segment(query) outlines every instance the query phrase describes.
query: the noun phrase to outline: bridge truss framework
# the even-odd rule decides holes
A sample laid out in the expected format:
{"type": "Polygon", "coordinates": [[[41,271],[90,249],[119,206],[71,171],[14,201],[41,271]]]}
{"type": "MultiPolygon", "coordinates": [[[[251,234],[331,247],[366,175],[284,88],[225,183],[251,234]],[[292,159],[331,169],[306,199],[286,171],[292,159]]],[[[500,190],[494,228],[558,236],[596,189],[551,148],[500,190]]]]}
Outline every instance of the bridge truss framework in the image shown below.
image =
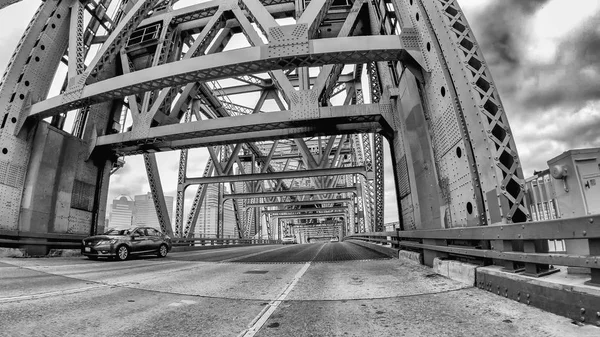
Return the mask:
{"type": "MultiPolygon", "coordinates": [[[[238,237],[274,236],[281,217],[318,217],[314,223],[334,223],[343,218],[342,235],[383,230],[385,189],[395,187],[401,229],[437,229],[528,221],[529,215],[524,203],[524,180],[512,133],[491,75],[464,15],[455,0],[215,0],[177,9],[177,1],[168,0],[63,0],[42,2],[15,50],[0,85],[0,183],[0,230],[10,232],[94,234],[104,227],[110,175],[122,156],[142,154],[161,230],[177,237],[192,237],[209,184],[218,184],[218,236],[224,232],[224,203],[232,202],[238,237]],[[167,210],[156,153],[180,150],[174,227],[167,210]],[[188,176],[188,165],[198,165],[187,151],[200,147],[207,148],[209,157],[201,176],[188,176]],[[60,66],[67,69],[59,95],[47,98],[60,66]],[[394,181],[384,181],[384,145],[389,144],[394,181]],[[194,189],[193,199],[186,207],[185,189],[194,189]],[[74,120],[69,129],[64,121],[74,120]]],[[[307,229],[312,222],[296,220],[295,224],[307,229]]],[[[0,1],[1,8],[15,1],[0,1]]]]}

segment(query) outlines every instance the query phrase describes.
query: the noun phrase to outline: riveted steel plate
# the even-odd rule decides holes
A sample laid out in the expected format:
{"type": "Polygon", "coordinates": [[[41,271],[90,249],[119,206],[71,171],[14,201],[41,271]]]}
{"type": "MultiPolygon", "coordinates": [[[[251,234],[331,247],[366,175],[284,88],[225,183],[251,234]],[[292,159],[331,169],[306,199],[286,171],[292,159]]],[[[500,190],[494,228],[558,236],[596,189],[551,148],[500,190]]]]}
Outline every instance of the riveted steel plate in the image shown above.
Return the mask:
{"type": "Polygon", "coordinates": [[[297,24],[292,25],[273,27],[269,27],[269,33],[268,57],[280,57],[284,56],[308,54],[309,53],[308,32],[308,24],[297,24]]]}

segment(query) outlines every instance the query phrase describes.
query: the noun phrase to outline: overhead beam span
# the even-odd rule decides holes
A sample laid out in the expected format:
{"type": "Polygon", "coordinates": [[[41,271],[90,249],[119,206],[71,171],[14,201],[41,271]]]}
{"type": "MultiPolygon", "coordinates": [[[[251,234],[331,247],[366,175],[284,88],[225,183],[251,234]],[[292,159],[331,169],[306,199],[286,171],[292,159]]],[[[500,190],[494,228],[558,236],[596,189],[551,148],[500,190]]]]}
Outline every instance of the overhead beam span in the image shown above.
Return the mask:
{"type": "Polygon", "coordinates": [[[285,202],[277,203],[278,202],[270,203],[250,203],[246,204],[246,207],[281,207],[285,206],[308,205],[318,204],[335,203],[348,203],[353,200],[349,198],[343,198],[341,199],[321,199],[309,200],[289,202],[285,202]]]}
{"type": "Polygon", "coordinates": [[[321,212],[346,211],[347,207],[330,207],[326,208],[314,208],[294,209],[272,210],[263,210],[262,213],[269,214],[292,215],[296,213],[319,212],[321,212]]]}
{"type": "Polygon", "coordinates": [[[366,170],[364,166],[358,166],[354,167],[347,167],[323,169],[318,169],[294,171],[288,171],[265,173],[230,175],[207,177],[189,178],[185,180],[184,184],[187,186],[191,185],[221,183],[266,180],[290,179],[299,178],[345,175],[356,174],[360,174],[366,177],[366,170]]]}
{"type": "Polygon", "coordinates": [[[342,217],[346,218],[346,213],[337,212],[337,213],[312,214],[306,214],[292,215],[280,216],[276,217],[280,220],[289,219],[298,219],[317,218],[321,218],[342,217]]]}
{"type": "Polygon", "coordinates": [[[257,198],[280,197],[287,196],[310,195],[321,195],[343,193],[356,193],[357,190],[356,187],[344,187],[342,188],[336,188],[314,189],[295,190],[279,191],[269,191],[258,193],[250,193],[228,194],[223,195],[224,199],[246,199],[257,198]]]}
{"type": "Polygon", "coordinates": [[[114,134],[99,137],[96,142],[96,149],[110,149],[122,155],[197,147],[201,144],[228,144],[252,141],[310,136],[317,134],[341,134],[360,131],[365,129],[373,129],[377,132],[391,133],[391,119],[389,106],[377,104],[367,104],[365,105],[320,107],[318,116],[298,118],[294,118],[290,111],[274,112],[219,118],[188,123],[176,124],[155,127],[150,129],[147,135],[137,135],[133,132],[114,134]]]}
{"type": "Polygon", "coordinates": [[[274,53],[268,45],[245,48],[207,55],[178,61],[125,74],[84,86],[80,91],[65,93],[34,104],[30,108],[28,117],[44,118],[92,104],[103,102],[132,95],[198,81],[212,81],[228,77],[294,68],[301,66],[310,67],[339,63],[348,64],[400,60],[410,57],[399,36],[359,36],[343,38],[311,40],[307,41],[309,53],[305,53],[282,55],[274,53]]]}

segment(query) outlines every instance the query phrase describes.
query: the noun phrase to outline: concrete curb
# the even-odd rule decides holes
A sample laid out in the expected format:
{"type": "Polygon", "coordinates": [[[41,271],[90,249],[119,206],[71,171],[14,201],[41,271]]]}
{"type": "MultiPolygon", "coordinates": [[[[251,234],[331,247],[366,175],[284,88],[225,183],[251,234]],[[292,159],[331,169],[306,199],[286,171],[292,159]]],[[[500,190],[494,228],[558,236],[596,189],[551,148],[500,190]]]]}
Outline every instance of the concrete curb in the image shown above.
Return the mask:
{"type": "Polygon", "coordinates": [[[19,257],[26,257],[27,255],[25,249],[13,248],[0,248],[0,257],[5,258],[10,257],[14,258],[19,257]]]}
{"type": "Polygon", "coordinates": [[[367,242],[365,242],[357,240],[344,240],[344,241],[364,247],[375,251],[386,255],[393,258],[398,259],[399,255],[399,249],[392,248],[379,245],[367,242]]]}
{"type": "Polygon", "coordinates": [[[399,259],[410,263],[422,265],[421,260],[422,262],[422,253],[404,250],[400,250],[399,253],[399,259]]]}
{"type": "Polygon", "coordinates": [[[445,276],[456,281],[472,286],[476,286],[476,271],[479,266],[467,263],[457,261],[453,260],[445,260],[438,258],[434,258],[433,263],[433,271],[438,274],[445,276]]]}

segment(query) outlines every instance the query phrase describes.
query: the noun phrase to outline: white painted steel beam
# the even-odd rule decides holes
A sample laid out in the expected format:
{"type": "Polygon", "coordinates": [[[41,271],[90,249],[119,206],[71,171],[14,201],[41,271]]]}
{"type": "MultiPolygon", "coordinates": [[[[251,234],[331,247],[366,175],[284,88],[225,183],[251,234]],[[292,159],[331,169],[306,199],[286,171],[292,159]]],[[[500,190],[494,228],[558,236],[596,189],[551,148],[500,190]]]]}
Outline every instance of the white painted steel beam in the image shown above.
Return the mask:
{"type": "Polygon", "coordinates": [[[314,177],[353,174],[358,174],[365,175],[366,173],[365,169],[362,165],[357,167],[346,167],[338,168],[318,169],[302,170],[278,172],[232,175],[224,175],[211,177],[191,178],[185,179],[184,185],[189,186],[189,185],[221,183],[235,182],[250,181],[269,180],[288,179],[314,177]]]}
{"type": "Polygon", "coordinates": [[[230,143],[237,143],[263,139],[303,137],[303,133],[308,134],[341,134],[363,130],[367,128],[385,132],[391,131],[389,123],[391,119],[385,105],[376,104],[348,106],[320,107],[319,117],[295,120],[289,112],[275,112],[213,119],[188,123],[167,125],[151,128],[146,136],[137,136],[129,132],[98,137],[95,148],[111,148],[121,154],[139,153],[189,147],[200,144],[199,138],[206,138],[204,142],[215,143],[219,142],[230,143]],[[294,129],[293,133],[285,129],[294,129]],[[195,139],[186,144],[185,141],[195,139]]]}
{"type": "Polygon", "coordinates": [[[325,212],[340,211],[344,211],[348,208],[346,207],[329,207],[325,208],[314,208],[294,209],[290,209],[268,210],[263,210],[262,213],[270,214],[291,215],[295,214],[295,213],[318,212],[325,212]],[[285,213],[290,213],[288,214],[283,214],[285,213]]]}
{"type": "Polygon", "coordinates": [[[362,63],[376,61],[387,61],[403,59],[407,55],[400,36],[360,36],[343,38],[312,40],[308,42],[310,52],[306,54],[295,54],[276,56],[269,55],[269,46],[251,47],[182,60],[114,77],[85,86],[81,91],[62,94],[34,104],[31,106],[28,116],[43,118],[84,106],[130,95],[198,81],[210,81],[237,75],[265,72],[277,69],[288,69],[304,66],[310,67],[338,63],[362,63]]]}
{"type": "Polygon", "coordinates": [[[287,202],[259,203],[250,203],[246,204],[246,207],[281,207],[285,206],[308,205],[320,204],[341,203],[347,203],[352,202],[352,199],[346,198],[340,199],[318,199],[298,201],[291,202],[287,202]]]}
{"type": "Polygon", "coordinates": [[[341,217],[346,218],[346,213],[341,213],[337,212],[339,213],[335,213],[313,214],[302,214],[294,215],[278,216],[276,217],[280,220],[289,219],[297,219],[318,218],[322,218],[341,217]]]}
{"type": "Polygon", "coordinates": [[[352,193],[356,193],[356,187],[344,187],[342,188],[316,189],[291,190],[281,191],[266,191],[259,193],[250,193],[228,194],[224,194],[224,199],[243,199],[262,198],[277,197],[288,196],[311,195],[322,195],[333,194],[352,193]]]}

